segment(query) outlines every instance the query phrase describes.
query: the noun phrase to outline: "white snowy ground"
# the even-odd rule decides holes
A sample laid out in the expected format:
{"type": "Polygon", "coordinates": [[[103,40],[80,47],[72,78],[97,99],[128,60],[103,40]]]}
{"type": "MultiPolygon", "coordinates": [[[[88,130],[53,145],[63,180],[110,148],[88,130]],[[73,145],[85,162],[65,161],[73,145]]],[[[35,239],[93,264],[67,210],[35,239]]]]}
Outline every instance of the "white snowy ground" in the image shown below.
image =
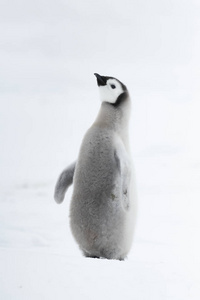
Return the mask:
{"type": "MultiPolygon", "coordinates": [[[[5,99],[4,112],[1,117],[6,116],[1,132],[4,136],[3,145],[5,145],[2,177],[10,177],[1,188],[0,233],[0,280],[1,284],[0,291],[1,299],[114,299],[169,299],[180,300],[199,299],[200,293],[199,287],[200,253],[199,235],[200,229],[199,213],[200,177],[200,161],[191,158],[181,149],[167,145],[158,145],[145,149],[133,125],[141,129],[138,121],[131,125],[131,138],[135,134],[134,143],[141,143],[133,152],[137,177],[139,200],[139,213],[134,244],[128,259],[124,262],[83,258],[70,234],[68,214],[71,190],[66,195],[65,201],[61,206],[53,202],[53,191],[56,178],[62,168],[75,159],[83,133],[95,117],[99,105],[96,84],[94,77],[94,95],[96,99],[86,99],[82,102],[75,99],[52,99],[45,101],[36,99],[20,100],[5,99]],[[6,113],[8,106],[10,111],[6,113]]],[[[142,106],[135,103],[135,111],[132,116],[142,115],[142,106]]],[[[158,102],[152,99],[152,106],[157,106],[158,102]]],[[[189,104],[184,104],[185,109],[189,109],[189,104]]],[[[81,96],[77,93],[77,99],[81,96]]]]}
{"type": "Polygon", "coordinates": [[[85,1],[48,1],[48,8],[45,1],[1,1],[0,20],[1,47],[0,52],[0,208],[0,299],[6,300],[75,299],[200,300],[200,151],[199,134],[200,122],[199,55],[200,9],[198,1],[133,1],[123,0],[123,8],[120,1],[85,1]],[[83,258],[69,230],[69,206],[72,188],[68,192],[63,204],[57,205],[53,199],[54,186],[58,175],[63,168],[76,159],[82,137],[95,118],[100,105],[94,72],[116,76],[126,84],[130,91],[133,103],[130,130],[130,138],[137,179],[139,211],[134,243],[127,260],[123,262],[83,258]]]}

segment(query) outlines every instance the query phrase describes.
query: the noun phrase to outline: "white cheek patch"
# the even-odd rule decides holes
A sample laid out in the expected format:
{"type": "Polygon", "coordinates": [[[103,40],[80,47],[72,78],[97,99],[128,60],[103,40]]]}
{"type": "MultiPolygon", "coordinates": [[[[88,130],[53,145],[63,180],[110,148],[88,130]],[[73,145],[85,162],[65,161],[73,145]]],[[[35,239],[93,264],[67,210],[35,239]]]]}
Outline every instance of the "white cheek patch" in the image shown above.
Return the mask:
{"type": "Polygon", "coordinates": [[[111,103],[115,103],[116,99],[115,95],[111,92],[107,85],[103,86],[100,86],[99,88],[100,94],[100,98],[103,103],[105,101],[111,103]]]}
{"type": "Polygon", "coordinates": [[[101,101],[104,102],[115,103],[120,94],[124,92],[123,91],[121,84],[116,80],[114,79],[110,79],[106,82],[108,83],[104,86],[99,86],[100,96],[101,101]],[[110,86],[113,85],[116,87],[114,89],[110,86]]]}

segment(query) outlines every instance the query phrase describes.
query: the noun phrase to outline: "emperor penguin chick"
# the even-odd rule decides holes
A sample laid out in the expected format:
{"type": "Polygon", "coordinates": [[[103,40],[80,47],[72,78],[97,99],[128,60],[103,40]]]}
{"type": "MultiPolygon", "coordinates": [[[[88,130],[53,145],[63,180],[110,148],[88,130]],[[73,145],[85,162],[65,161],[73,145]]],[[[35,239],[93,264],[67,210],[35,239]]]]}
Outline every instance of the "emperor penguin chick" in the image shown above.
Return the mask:
{"type": "Polygon", "coordinates": [[[77,161],[64,170],[61,174],[56,185],[54,199],[59,203],[63,201],[65,193],[69,185],[73,182],[74,186],[70,209],[70,222],[72,233],[81,250],[86,257],[102,258],[123,260],[127,255],[131,247],[135,224],[136,204],[135,182],[132,172],[132,165],[129,148],[128,131],[128,127],[131,103],[128,91],[125,85],[117,79],[113,77],[101,76],[95,73],[102,103],[99,113],[93,125],[89,128],[84,137],[82,143],[77,161]]]}

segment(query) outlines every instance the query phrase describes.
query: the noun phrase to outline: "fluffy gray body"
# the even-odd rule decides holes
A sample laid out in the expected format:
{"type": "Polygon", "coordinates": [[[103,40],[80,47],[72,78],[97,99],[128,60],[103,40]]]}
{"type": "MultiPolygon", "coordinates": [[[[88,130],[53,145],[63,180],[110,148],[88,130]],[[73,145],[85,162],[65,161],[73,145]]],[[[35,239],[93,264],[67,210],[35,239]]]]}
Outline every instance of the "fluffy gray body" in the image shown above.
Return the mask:
{"type": "Polygon", "coordinates": [[[132,165],[129,152],[128,137],[128,125],[130,106],[130,99],[127,91],[121,102],[116,106],[105,101],[102,103],[99,114],[95,122],[87,132],[82,142],[78,158],[76,162],[62,172],[57,183],[55,191],[55,198],[58,203],[62,202],[68,186],[73,182],[74,186],[70,210],[70,224],[73,235],[84,255],[88,257],[103,257],[109,259],[116,259],[123,260],[127,255],[131,247],[135,220],[136,201],[135,197],[134,180],[132,172],[132,165]]]}

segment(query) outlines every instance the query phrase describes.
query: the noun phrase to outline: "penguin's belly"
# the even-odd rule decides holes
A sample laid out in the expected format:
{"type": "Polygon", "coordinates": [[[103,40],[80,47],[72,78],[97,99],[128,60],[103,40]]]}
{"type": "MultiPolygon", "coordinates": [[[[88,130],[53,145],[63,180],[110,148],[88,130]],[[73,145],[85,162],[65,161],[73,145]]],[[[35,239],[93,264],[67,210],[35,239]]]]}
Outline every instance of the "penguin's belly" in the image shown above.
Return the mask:
{"type": "Polygon", "coordinates": [[[104,137],[104,144],[101,138],[101,144],[98,138],[91,143],[88,141],[82,146],[74,177],[74,191],[72,197],[70,212],[71,226],[72,232],[81,249],[87,253],[91,253],[95,256],[114,257],[120,256],[120,252],[123,254],[126,236],[126,220],[128,212],[124,204],[125,197],[128,198],[127,190],[123,191],[123,182],[121,170],[115,156],[115,149],[108,138],[104,137]]]}

